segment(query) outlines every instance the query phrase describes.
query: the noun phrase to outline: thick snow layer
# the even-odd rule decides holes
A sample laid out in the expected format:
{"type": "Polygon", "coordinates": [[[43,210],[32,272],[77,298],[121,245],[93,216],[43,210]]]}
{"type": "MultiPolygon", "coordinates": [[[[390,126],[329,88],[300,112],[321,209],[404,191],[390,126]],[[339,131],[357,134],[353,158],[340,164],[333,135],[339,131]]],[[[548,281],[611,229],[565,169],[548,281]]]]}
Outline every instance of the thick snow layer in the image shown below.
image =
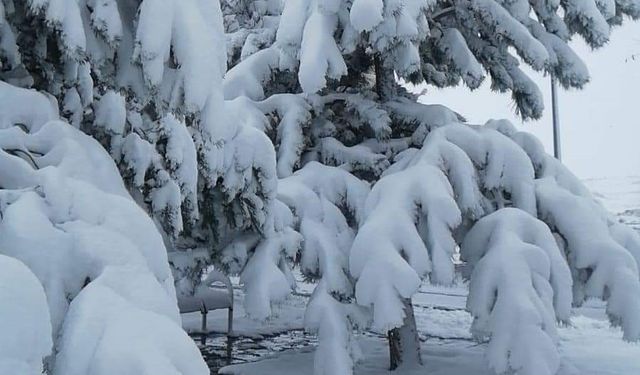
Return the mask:
{"type": "Polygon", "coordinates": [[[342,76],[347,74],[347,66],[333,36],[336,30],[338,23],[338,16],[335,14],[328,14],[318,9],[312,11],[305,25],[300,50],[300,65],[298,75],[300,84],[304,92],[309,93],[314,93],[325,87],[327,83],[326,78],[338,79],[342,76]]]}
{"type": "Polygon", "coordinates": [[[383,20],[383,0],[355,0],[350,10],[350,20],[355,29],[359,31],[369,31],[383,20]]]}
{"type": "MultiPolygon", "coordinates": [[[[173,321],[162,314],[150,313],[145,303],[150,297],[144,287],[132,296],[123,296],[113,290],[113,284],[122,283],[121,277],[131,277],[131,275],[121,274],[108,275],[106,271],[102,276],[85,288],[73,301],[63,328],[64,334],[61,341],[55,369],[55,374],[76,375],[140,374],[141,371],[160,375],[189,374],[207,375],[209,371],[194,343],[180,327],[173,321]],[[136,306],[129,301],[133,297],[141,302],[136,306]]],[[[144,286],[144,280],[137,280],[144,286]]]]}
{"type": "Polygon", "coordinates": [[[96,110],[94,122],[95,126],[98,126],[115,135],[123,135],[126,121],[126,109],[125,98],[120,94],[110,90],[105,93],[100,99],[96,106],[96,110]]]}
{"type": "Polygon", "coordinates": [[[564,239],[570,265],[577,279],[574,285],[574,300],[578,303],[588,297],[603,298],[608,301],[607,311],[613,321],[621,325],[625,333],[625,338],[632,340],[640,339],[640,301],[637,297],[637,293],[640,289],[640,283],[638,273],[638,265],[630,252],[623,245],[611,237],[607,221],[598,215],[594,214],[593,203],[581,197],[574,196],[565,191],[555,189],[554,183],[547,179],[539,181],[536,189],[541,214],[564,239]]]}
{"type": "Polygon", "coordinates": [[[505,208],[485,217],[477,222],[468,233],[461,246],[461,257],[473,267],[467,304],[469,310],[474,316],[472,331],[477,338],[484,339],[489,338],[487,354],[489,364],[498,374],[513,370],[520,374],[540,374],[555,375],[560,363],[555,345],[556,339],[555,320],[569,320],[572,281],[570,272],[551,232],[547,226],[521,210],[505,208]]]}
{"type": "Polygon", "coordinates": [[[51,322],[45,292],[40,282],[32,272],[19,260],[0,254],[0,309],[0,374],[37,375],[43,373],[43,359],[51,353],[53,344],[51,322]]]}
{"type": "MultiPolygon", "coordinates": [[[[26,314],[22,314],[39,336],[30,345],[35,354],[14,358],[34,367],[34,355],[45,355],[53,343],[55,357],[49,358],[47,364],[54,375],[84,374],[138,374],[142,372],[190,375],[203,375],[209,372],[193,343],[180,328],[173,282],[162,237],[151,219],[130,197],[109,154],[92,138],[61,121],[50,121],[49,105],[34,109],[28,98],[42,102],[47,100],[41,94],[1,84],[0,95],[13,99],[14,105],[5,109],[8,114],[0,127],[0,213],[0,254],[22,261],[39,282],[17,273],[25,285],[15,284],[25,295],[25,308],[43,287],[48,307],[36,306],[38,312],[51,316],[47,326],[26,314]]],[[[0,345],[0,364],[5,356],[15,357],[14,353],[0,345]]],[[[33,337],[27,328],[14,339],[33,337]]],[[[11,326],[20,328],[25,323],[16,320],[11,326]]]]}
{"type": "Polygon", "coordinates": [[[260,100],[264,99],[264,94],[263,85],[270,77],[273,69],[278,68],[279,56],[278,51],[274,46],[260,51],[245,59],[242,63],[235,66],[226,73],[223,84],[224,98],[228,100],[234,99],[240,96],[245,96],[253,100],[260,100]]]}

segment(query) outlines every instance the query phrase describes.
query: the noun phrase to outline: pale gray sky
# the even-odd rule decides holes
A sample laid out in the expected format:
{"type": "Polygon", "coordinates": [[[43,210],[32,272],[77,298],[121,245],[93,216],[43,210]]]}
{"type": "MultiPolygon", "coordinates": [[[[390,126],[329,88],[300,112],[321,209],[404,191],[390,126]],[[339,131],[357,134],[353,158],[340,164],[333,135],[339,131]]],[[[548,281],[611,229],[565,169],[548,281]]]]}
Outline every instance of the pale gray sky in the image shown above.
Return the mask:
{"type": "MultiPolygon", "coordinates": [[[[573,47],[588,65],[591,75],[591,81],[583,91],[561,91],[559,96],[563,160],[575,174],[582,178],[640,175],[640,22],[629,22],[625,25],[614,29],[610,44],[594,52],[577,37],[573,47]],[[632,54],[639,54],[636,61],[631,60],[632,54]]],[[[535,78],[545,97],[545,116],[539,121],[523,123],[515,116],[510,95],[492,93],[487,82],[473,93],[463,87],[443,90],[433,88],[422,98],[423,102],[444,104],[462,114],[472,123],[482,123],[491,118],[509,118],[519,129],[533,133],[541,139],[548,151],[552,152],[552,139],[550,87],[548,78],[535,73],[535,78]]]]}

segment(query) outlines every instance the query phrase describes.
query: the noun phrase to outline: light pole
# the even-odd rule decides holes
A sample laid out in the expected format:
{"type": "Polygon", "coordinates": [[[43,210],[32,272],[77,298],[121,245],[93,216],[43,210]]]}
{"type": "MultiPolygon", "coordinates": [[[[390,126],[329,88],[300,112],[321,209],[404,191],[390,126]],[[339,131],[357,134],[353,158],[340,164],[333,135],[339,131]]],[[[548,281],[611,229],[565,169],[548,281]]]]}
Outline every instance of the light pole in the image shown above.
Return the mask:
{"type": "Polygon", "coordinates": [[[551,84],[552,106],[553,134],[554,157],[560,161],[561,159],[560,130],[558,105],[557,90],[556,80],[552,73],[551,76],[551,84]]]}

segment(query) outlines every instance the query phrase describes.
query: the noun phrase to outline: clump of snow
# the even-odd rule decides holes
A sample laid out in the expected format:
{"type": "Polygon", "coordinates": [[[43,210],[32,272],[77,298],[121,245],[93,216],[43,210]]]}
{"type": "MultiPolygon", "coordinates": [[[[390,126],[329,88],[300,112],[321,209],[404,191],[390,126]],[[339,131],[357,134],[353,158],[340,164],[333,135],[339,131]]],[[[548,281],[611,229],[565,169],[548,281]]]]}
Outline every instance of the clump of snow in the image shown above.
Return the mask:
{"type": "Polygon", "coordinates": [[[468,308],[474,317],[472,331],[479,340],[490,338],[487,350],[488,363],[498,373],[516,371],[520,374],[556,374],[560,364],[559,355],[556,348],[557,334],[555,327],[555,320],[568,321],[571,307],[571,274],[549,228],[542,222],[537,220],[523,211],[511,208],[505,208],[483,218],[476,223],[466,236],[461,246],[461,257],[471,265],[468,308]]]}
{"type": "Polygon", "coordinates": [[[125,98],[120,94],[110,90],[104,94],[96,105],[96,110],[94,122],[95,126],[98,126],[115,135],[123,135],[126,122],[126,111],[125,98]]]}
{"type": "Polygon", "coordinates": [[[61,339],[56,360],[55,374],[77,375],[106,375],[116,373],[127,374],[142,371],[158,374],[192,374],[205,375],[210,373],[194,343],[175,321],[162,314],[149,311],[149,305],[144,304],[150,297],[143,286],[150,283],[143,283],[132,295],[120,294],[114,286],[123,283],[122,276],[128,277],[130,281],[144,281],[131,278],[132,274],[115,270],[115,274],[107,271],[101,276],[81,291],[71,304],[63,329],[64,334],[61,339]],[[130,303],[134,298],[140,298],[137,303],[130,303]]]}
{"type": "Polygon", "coordinates": [[[638,265],[631,253],[611,236],[607,221],[594,210],[592,202],[582,197],[572,195],[566,191],[555,188],[554,182],[549,179],[543,179],[538,182],[536,192],[542,217],[562,237],[569,264],[574,277],[574,302],[581,303],[588,297],[607,299],[607,312],[612,323],[620,325],[624,332],[624,339],[637,341],[640,337],[640,300],[636,297],[640,287],[640,279],[638,275],[638,265]]]}
{"type": "Polygon", "coordinates": [[[19,260],[0,254],[0,300],[4,302],[0,306],[0,360],[0,374],[11,374],[37,375],[43,373],[43,361],[51,353],[53,344],[50,317],[45,292],[41,283],[31,271],[19,260]]]}
{"type": "MultiPolygon", "coordinates": [[[[154,223],[129,195],[109,154],[93,139],[61,121],[48,121],[47,106],[34,110],[21,98],[33,96],[42,102],[44,96],[4,84],[0,87],[1,95],[18,99],[0,127],[0,220],[0,253],[23,262],[44,290],[48,307],[37,306],[40,313],[51,314],[46,326],[34,320],[33,327],[42,337],[37,337],[34,355],[46,354],[53,342],[53,356],[48,365],[53,374],[96,374],[139,372],[204,375],[208,371],[195,346],[180,328],[174,286],[163,241],[154,223]],[[23,127],[10,121],[24,118],[23,127]]],[[[34,283],[25,276],[26,280],[19,288],[34,296],[34,283]]],[[[33,367],[33,356],[19,359],[33,367]]],[[[16,335],[18,340],[31,335],[26,331],[16,335]]],[[[5,350],[0,347],[0,358],[4,358],[5,350]]],[[[11,323],[20,328],[20,320],[11,323]]]]}

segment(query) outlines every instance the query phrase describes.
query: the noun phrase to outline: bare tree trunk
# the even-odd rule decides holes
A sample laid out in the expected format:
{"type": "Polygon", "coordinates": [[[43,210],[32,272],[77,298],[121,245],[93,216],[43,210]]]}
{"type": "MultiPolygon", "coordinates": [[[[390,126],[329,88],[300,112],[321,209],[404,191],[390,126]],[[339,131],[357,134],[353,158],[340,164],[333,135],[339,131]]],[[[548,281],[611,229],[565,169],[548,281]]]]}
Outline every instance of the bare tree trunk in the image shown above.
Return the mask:
{"type": "Polygon", "coordinates": [[[412,367],[423,364],[420,352],[420,345],[411,298],[403,300],[405,315],[403,326],[388,331],[387,335],[389,344],[390,358],[390,370],[394,370],[401,366],[407,365],[412,367]]]}
{"type": "Polygon", "coordinates": [[[394,73],[393,69],[387,66],[385,66],[383,58],[377,53],[374,57],[374,65],[376,81],[376,92],[381,100],[386,101],[392,98],[397,95],[396,89],[396,85],[394,73]]]}

